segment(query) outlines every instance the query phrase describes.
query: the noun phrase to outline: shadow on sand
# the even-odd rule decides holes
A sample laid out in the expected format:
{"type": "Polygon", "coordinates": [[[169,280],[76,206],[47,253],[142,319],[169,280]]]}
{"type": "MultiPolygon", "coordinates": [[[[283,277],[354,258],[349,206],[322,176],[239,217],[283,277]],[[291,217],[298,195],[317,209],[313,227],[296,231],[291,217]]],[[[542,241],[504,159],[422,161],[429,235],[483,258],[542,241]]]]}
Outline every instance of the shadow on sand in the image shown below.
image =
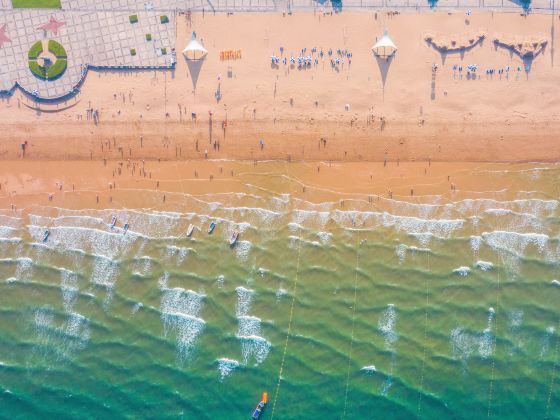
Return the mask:
{"type": "Polygon", "coordinates": [[[394,55],[393,55],[389,57],[380,57],[376,55],[375,54],[375,58],[377,62],[381,75],[383,90],[385,89],[385,86],[390,66],[394,58],[394,55]]]}
{"type": "Polygon", "coordinates": [[[484,42],[485,36],[480,36],[471,44],[467,46],[463,46],[455,48],[443,48],[438,46],[430,39],[425,40],[426,44],[431,47],[435,50],[441,55],[442,65],[445,65],[445,62],[448,55],[456,54],[460,55],[461,60],[463,60],[466,52],[467,53],[478,45],[482,46],[484,42]]]}
{"type": "Polygon", "coordinates": [[[206,58],[206,56],[205,56],[200,59],[189,59],[185,58],[191,77],[193,86],[193,90],[196,90],[196,88],[200,72],[203,64],[206,58]]]}
{"type": "Polygon", "coordinates": [[[494,43],[495,50],[502,48],[508,50],[510,54],[510,58],[516,55],[522,60],[525,72],[527,74],[531,71],[533,60],[540,55],[545,53],[548,42],[546,41],[535,42],[536,46],[534,51],[530,51],[523,53],[519,49],[514,46],[510,44],[504,43],[496,39],[495,38],[494,43]]]}

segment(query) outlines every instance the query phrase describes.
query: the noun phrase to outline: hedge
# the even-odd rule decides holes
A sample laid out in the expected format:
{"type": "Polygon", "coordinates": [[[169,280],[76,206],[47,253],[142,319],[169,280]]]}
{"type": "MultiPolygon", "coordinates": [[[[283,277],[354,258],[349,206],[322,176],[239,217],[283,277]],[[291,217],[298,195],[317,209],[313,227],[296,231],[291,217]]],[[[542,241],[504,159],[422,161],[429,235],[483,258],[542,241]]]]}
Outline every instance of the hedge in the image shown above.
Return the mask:
{"type": "Polygon", "coordinates": [[[136,55],[136,51],[133,47],[131,50],[130,48],[130,52],[131,56],[135,56],[136,55]]]}
{"type": "Polygon", "coordinates": [[[138,16],[136,15],[130,15],[129,18],[130,23],[133,24],[138,22],[138,16]]]}
{"type": "Polygon", "coordinates": [[[64,48],[61,44],[56,41],[52,40],[49,40],[48,44],[48,48],[49,52],[53,53],[57,58],[66,58],[67,54],[64,48]]]}
{"type": "Polygon", "coordinates": [[[29,68],[34,75],[42,79],[46,79],[46,77],[45,68],[40,66],[36,61],[29,60],[29,68]]]}
{"type": "Polygon", "coordinates": [[[147,41],[151,41],[152,39],[152,35],[150,34],[146,34],[146,39],[147,41]]]}
{"type": "Polygon", "coordinates": [[[67,60],[63,59],[57,59],[55,63],[48,68],[47,72],[47,76],[48,80],[53,80],[57,78],[63,74],[67,67],[67,60]]]}
{"type": "Polygon", "coordinates": [[[28,58],[31,59],[36,59],[41,54],[42,50],[42,43],[41,41],[37,41],[37,42],[33,44],[28,53],[28,58]]]}
{"type": "Polygon", "coordinates": [[[162,55],[166,55],[167,53],[167,49],[165,48],[161,48],[161,51],[162,55]]]}
{"type": "Polygon", "coordinates": [[[163,24],[165,24],[169,22],[169,20],[168,16],[164,15],[161,15],[160,18],[160,22],[163,24]]]}

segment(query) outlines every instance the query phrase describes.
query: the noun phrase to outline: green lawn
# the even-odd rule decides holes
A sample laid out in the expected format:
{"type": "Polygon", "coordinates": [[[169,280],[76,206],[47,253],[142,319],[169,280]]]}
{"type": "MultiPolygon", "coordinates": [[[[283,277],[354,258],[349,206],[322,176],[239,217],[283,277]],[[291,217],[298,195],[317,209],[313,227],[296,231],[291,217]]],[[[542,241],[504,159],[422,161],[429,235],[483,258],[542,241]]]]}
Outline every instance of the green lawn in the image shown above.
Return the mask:
{"type": "Polygon", "coordinates": [[[12,4],[13,8],[56,8],[61,9],[61,0],[12,0],[12,4]]]}

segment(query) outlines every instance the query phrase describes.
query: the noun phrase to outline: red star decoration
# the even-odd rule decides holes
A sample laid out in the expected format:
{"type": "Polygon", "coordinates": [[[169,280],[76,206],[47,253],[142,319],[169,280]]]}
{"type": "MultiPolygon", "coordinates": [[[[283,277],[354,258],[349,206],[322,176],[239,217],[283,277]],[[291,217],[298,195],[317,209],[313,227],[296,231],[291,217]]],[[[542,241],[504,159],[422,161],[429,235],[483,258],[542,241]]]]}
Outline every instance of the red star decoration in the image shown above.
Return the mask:
{"type": "Polygon", "coordinates": [[[5,24],[0,27],[0,47],[2,47],[5,42],[11,42],[11,39],[6,36],[5,34],[6,24],[5,24]]]}
{"type": "Polygon", "coordinates": [[[57,21],[54,17],[51,16],[48,23],[41,26],[36,29],[47,31],[52,31],[56,36],[58,32],[58,30],[61,26],[65,25],[65,22],[61,22],[57,21]]]}

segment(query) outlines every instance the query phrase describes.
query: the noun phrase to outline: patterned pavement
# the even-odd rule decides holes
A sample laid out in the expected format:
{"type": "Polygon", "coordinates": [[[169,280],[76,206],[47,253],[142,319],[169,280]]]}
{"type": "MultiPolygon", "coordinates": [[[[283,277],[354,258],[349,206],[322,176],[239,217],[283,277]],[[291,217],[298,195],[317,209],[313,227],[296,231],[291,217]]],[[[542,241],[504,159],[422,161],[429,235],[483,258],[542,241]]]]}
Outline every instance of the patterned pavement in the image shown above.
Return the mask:
{"type": "MultiPolygon", "coordinates": [[[[42,99],[53,100],[72,94],[85,76],[87,67],[139,69],[154,68],[169,68],[174,65],[175,33],[175,16],[178,11],[250,11],[254,12],[332,10],[331,3],[327,0],[224,0],[62,0],[62,9],[12,9],[11,0],[0,0],[0,93],[9,93],[16,85],[42,99]],[[68,54],[68,67],[64,74],[56,80],[44,81],[33,75],[29,69],[27,55],[30,48],[37,40],[54,39],[64,46],[68,54]],[[37,29],[43,25],[47,25],[52,18],[65,25],[46,26],[58,31],[37,29]],[[138,15],[138,23],[130,24],[129,15],[138,15]],[[159,17],[165,14],[169,19],[169,23],[162,24],[159,17]],[[146,41],[146,34],[151,34],[152,41],[146,41]],[[136,50],[136,55],[131,55],[131,49],[136,50]],[[164,48],[168,54],[161,54],[164,48]]],[[[343,10],[357,11],[387,8],[391,10],[429,10],[428,0],[343,0],[343,10]]],[[[438,0],[437,10],[484,9],[499,10],[518,13],[522,11],[518,3],[510,0],[438,0]]],[[[555,0],[532,0],[532,12],[549,13],[554,9],[555,0]]]]}

